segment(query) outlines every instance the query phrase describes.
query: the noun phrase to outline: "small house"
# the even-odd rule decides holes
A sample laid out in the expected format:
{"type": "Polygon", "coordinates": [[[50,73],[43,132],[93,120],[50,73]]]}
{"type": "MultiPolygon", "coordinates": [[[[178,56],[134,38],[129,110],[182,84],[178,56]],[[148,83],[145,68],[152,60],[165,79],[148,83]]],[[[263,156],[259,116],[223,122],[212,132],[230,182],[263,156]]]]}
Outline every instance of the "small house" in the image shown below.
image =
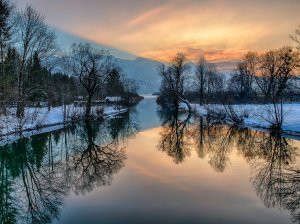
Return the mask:
{"type": "Polygon", "coordinates": [[[105,98],[105,102],[110,103],[119,103],[123,101],[123,98],[118,96],[109,96],[105,98]]]}

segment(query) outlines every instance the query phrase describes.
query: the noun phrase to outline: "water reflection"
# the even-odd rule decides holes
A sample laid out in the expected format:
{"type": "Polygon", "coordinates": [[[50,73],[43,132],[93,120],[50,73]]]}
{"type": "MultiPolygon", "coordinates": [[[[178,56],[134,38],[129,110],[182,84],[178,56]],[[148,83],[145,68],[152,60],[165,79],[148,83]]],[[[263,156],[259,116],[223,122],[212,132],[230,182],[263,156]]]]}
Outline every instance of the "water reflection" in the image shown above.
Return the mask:
{"type": "Polygon", "coordinates": [[[293,146],[293,140],[277,135],[255,131],[235,126],[229,127],[200,117],[191,119],[191,115],[182,116],[179,112],[171,113],[159,112],[162,122],[161,140],[158,149],[168,154],[176,164],[181,163],[191,154],[191,150],[195,149],[200,159],[209,158],[208,161],[212,168],[217,172],[224,172],[229,165],[233,150],[236,149],[239,155],[242,155],[250,165],[251,173],[251,182],[256,193],[266,207],[270,208],[286,209],[291,213],[292,221],[300,224],[300,168],[296,163],[299,148],[293,146]]]}
{"type": "Polygon", "coordinates": [[[87,122],[80,125],[22,139],[12,144],[4,146],[0,149],[0,223],[51,223],[58,217],[69,223],[78,223],[89,222],[96,223],[109,221],[119,223],[139,221],[168,221],[181,223],[184,218],[191,223],[208,222],[221,223],[239,223],[243,222],[262,223],[267,220],[281,221],[278,217],[286,220],[286,211],[283,217],[275,211],[268,213],[259,205],[252,206],[256,200],[262,201],[266,207],[289,211],[294,222],[300,222],[300,175],[298,148],[299,142],[283,137],[235,126],[230,127],[199,117],[182,113],[171,113],[160,110],[154,122],[160,118],[161,128],[152,128],[151,124],[144,126],[152,129],[138,133],[140,128],[135,119],[140,118],[149,120],[145,114],[150,106],[155,109],[155,100],[152,104],[145,102],[147,109],[100,122],[87,122]],[[74,201],[64,209],[64,202],[75,199],[80,204],[79,209],[72,207],[74,201]],[[108,189],[96,187],[110,185],[114,179],[115,184],[108,189]],[[89,197],[74,197],[74,193],[82,196],[90,192],[89,197]],[[263,211],[261,216],[253,217],[256,211],[263,211]],[[231,215],[233,208],[241,213],[231,215]],[[248,182],[248,167],[250,167],[251,177],[248,182]],[[125,146],[129,146],[130,150],[125,151],[125,146]],[[130,140],[134,135],[138,138],[130,140]],[[228,182],[242,182],[237,184],[228,182]],[[232,169],[235,163],[239,164],[232,169]]]}
{"type": "Polygon", "coordinates": [[[119,148],[118,142],[120,131],[116,132],[112,129],[109,129],[110,138],[102,132],[99,132],[99,126],[91,124],[90,122],[86,122],[82,134],[82,138],[74,150],[75,154],[69,164],[69,172],[71,181],[67,182],[72,183],[75,193],[85,193],[93,190],[95,186],[103,186],[111,184],[113,174],[118,173],[120,169],[124,166],[124,161],[127,157],[123,148],[119,148]],[[102,145],[95,143],[96,139],[100,139],[104,140],[102,145]]]}
{"type": "Polygon", "coordinates": [[[230,159],[229,155],[233,147],[233,142],[234,136],[237,131],[236,127],[232,126],[233,127],[226,127],[220,124],[205,120],[205,119],[201,117],[197,119],[198,126],[197,124],[192,127],[192,137],[195,139],[197,152],[200,158],[204,158],[208,154],[210,157],[209,163],[215,171],[219,172],[223,172],[228,164],[230,159]]]}
{"type": "Polygon", "coordinates": [[[83,194],[92,190],[97,186],[107,185],[111,184],[113,176],[123,167],[126,156],[125,150],[123,144],[125,140],[136,133],[138,129],[137,125],[132,121],[131,115],[127,114],[123,116],[101,122],[87,122],[81,125],[43,134],[21,139],[13,144],[7,145],[0,148],[0,223],[52,223],[53,219],[58,217],[60,209],[64,202],[65,197],[72,192],[79,194],[83,194]]]}
{"type": "Polygon", "coordinates": [[[253,155],[250,161],[253,172],[253,176],[251,181],[258,195],[261,199],[266,207],[277,207],[286,209],[290,211],[294,222],[300,222],[300,169],[294,165],[297,154],[297,148],[291,146],[288,139],[275,136],[266,136],[268,137],[261,138],[259,143],[260,147],[256,149],[256,155],[253,155]]]}
{"type": "Polygon", "coordinates": [[[26,223],[50,223],[53,217],[57,217],[59,209],[62,204],[62,200],[67,190],[67,186],[62,175],[60,175],[60,171],[52,164],[48,164],[47,166],[42,166],[44,156],[50,158],[50,156],[46,156],[48,139],[43,136],[36,136],[31,139],[23,139],[13,144],[1,149],[1,178],[1,223],[15,223],[17,220],[26,223]]]}
{"type": "Polygon", "coordinates": [[[163,126],[161,134],[161,140],[159,144],[159,149],[164,152],[166,152],[169,156],[173,157],[174,161],[176,164],[180,163],[184,161],[185,157],[190,155],[190,150],[188,146],[187,139],[187,133],[189,121],[192,114],[188,114],[184,119],[181,119],[182,116],[180,116],[179,112],[170,113],[167,111],[160,111],[160,114],[162,122],[162,126],[163,126]]]}

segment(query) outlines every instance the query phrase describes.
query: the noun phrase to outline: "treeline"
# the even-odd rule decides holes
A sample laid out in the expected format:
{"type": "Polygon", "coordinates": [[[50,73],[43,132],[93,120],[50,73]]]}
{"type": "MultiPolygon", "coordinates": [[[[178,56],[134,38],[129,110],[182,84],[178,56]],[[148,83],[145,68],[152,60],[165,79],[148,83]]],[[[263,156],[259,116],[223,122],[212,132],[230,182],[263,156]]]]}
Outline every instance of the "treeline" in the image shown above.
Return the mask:
{"type": "MultiPolygon", "coordinates": [[[[36,52],[28,62],[24,71],[23,81],[21,86],[24,94],[24,100],[30,102],[34,105],[38,105],[44,102],[46,102],[53,106],[62,104],[64,99],[66,103],[73,101],[74,96],[79,94],[77,82],[75,78],[59,72],[53,72],[45,66],[41,64],[43,63],[36,52]]],[[[11,106],[17,103],[18,97],[19,74],[20,64],[19,65],[20,55],[15,47],[9,46],[3,62],[3,71],[1,81],[1,93],[0,93],[2,105],[1,104],[2,113],[5,113],[6,107],[11,106]]]]}
{"type": "MultiPolygon", "coordinates": [[[[280,130],[284,118],[283,103],[300,100],[300,78],[299,74],[300,62],[300,55],[298,51],[290,47],[285,47],[277,50],[273,50],[260,54],[253,52],[247,53],[238,63],[233,73],[227,76],[219,72],[214,64],[207,62],[204,57],[201,57],[196,64],[189,63],[185,55],[180,53],[173,59],[169,65],[162,65],[159,70],[162,77],[162,81],[158,103],[167,109],[178,110],[180,103],[184,103],[191,109],[189,102],[193,101],[202,105],[215,104],[221,104],[226,105],[252,103],[271,104],[272,106],[269,112],[272,116],[273,127],[280,130]]],[[[230,107],[230,113],[236,115],[230,107]]]]}
{"type": "Polygon", "coordinates": [[[122,96],[125,104],[130,105],[132,97],[138,97],[137,91],[139,87],[135,81],[131,79],[126,79],[121,68],[117,64],[112,56],[107,51],[94,49],[89,43],[82,43],[78,44],[73,44],[70,51],[64,57],[62,61],[68,74],[71,74],[77,80],[85,94],[86,108],[86,118],[88,118],[91,114],[92,99],[100,99],[104,96],[122,96]]]}
{"type": "Polygon", "coordinates": [[[135,81],[126,79],[126,76],[113,57],[107,52],[95,49],[89,44],[73,44],[68,52],[60,50],[57,44],[55,32],[47,25],[43,16],[31,6],[29,5],[23,10],[17,11],[12,3],[8,0],[0,0],[0,99],[0,114],[5,114],[8,108],[12,106],[17,106],[16,115],[20,118],[24,116],[25,105],[48,105],[49,111],[52,106],[67,104],[79,99],[87,101],[87,107],[90,107],[89,101],[102,99],[106,96],[124,96],[124,103],[129,103],[129,98],[137,95],[138,86],[135,81]]]}
{"type": "Polygon", "coordinates": [[[282,49],[269,51],[260,55],[255,52],[250,52],[244,55],[231,74],[226,75],[218,71],[215,64],[207,62],[205,58],[201,57],[196,64],[190,64],[187,60],[184,54],[178,54],[168,66],[164,65],[160,66],[160,73],[163,78],[160,92],[161,98],[161,102],[166,101],[165,104],[172,104],[173,97],[178,98],[173,102],[174,106],[180,98],[186,98],[194,102],[199,102],[200,104],[217,103],[270,103],[277,102],[281,97],[286,101],[292,102],[300,99],[300,94],[299,57],[299,52],[295,51],[288,47],[282,49]],[[172,97],[167,95],[171,93],[172,97]]]}

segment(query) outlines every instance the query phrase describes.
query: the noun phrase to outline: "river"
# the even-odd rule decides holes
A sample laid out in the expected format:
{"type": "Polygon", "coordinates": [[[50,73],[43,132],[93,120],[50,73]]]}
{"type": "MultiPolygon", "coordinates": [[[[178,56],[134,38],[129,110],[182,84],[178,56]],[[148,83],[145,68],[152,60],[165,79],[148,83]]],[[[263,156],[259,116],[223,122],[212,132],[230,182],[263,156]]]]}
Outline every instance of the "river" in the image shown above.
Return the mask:
{"type": "Polygon", "coordinates": [[[300,141],[244,128],[226,126],[213,123],[202,118],[180,113],[159,112],[154,98],[146,98],[128,113],[105,121],[83,123],[47,133],[39,134],[28,138],[24,138],[0,148],[0,219],[2,223],[65,223],[69,224],[126,223],[268,223],[300,223],[300,159],[299,155],[300,141]]]}

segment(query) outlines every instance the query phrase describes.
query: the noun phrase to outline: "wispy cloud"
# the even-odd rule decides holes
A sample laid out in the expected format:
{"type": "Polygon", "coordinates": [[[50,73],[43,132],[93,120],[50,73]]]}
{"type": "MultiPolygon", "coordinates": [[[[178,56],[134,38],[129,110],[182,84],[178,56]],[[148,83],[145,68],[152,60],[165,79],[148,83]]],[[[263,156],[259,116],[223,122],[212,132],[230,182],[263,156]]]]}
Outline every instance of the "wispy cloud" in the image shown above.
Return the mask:
{"type": "Polygon", "coordinates": [[[22,6],[29,2],[44,14],[51,25],[84,38],[115,47],[136,55],[161,60],[167,60],[179,51],[186,53],[191,60],[196,60],[202,53],[210,60],[225,60],[235,59],[249,50],[262,51],[281,47],[292,43],[288,36],[297,27],[300,20],[300,0],[254,0],[250,1],[246,0],[149,0],[142,1],[138,0],[124,0],[120,1],[102,0],[55,0],[51,1],[41,0],[16,0],[22,6]]]}
{"type": "Polygon", "coordinates": [[[144,13],[136,17],[128,22],[128,26],[131,27],[139,25],[144,25],[142,24],[148,21],[148,20],[156,17],[157,18],[162,12],[163,14],[164,9],[167,9],[164,7],[158,7],[144,13]]]}

